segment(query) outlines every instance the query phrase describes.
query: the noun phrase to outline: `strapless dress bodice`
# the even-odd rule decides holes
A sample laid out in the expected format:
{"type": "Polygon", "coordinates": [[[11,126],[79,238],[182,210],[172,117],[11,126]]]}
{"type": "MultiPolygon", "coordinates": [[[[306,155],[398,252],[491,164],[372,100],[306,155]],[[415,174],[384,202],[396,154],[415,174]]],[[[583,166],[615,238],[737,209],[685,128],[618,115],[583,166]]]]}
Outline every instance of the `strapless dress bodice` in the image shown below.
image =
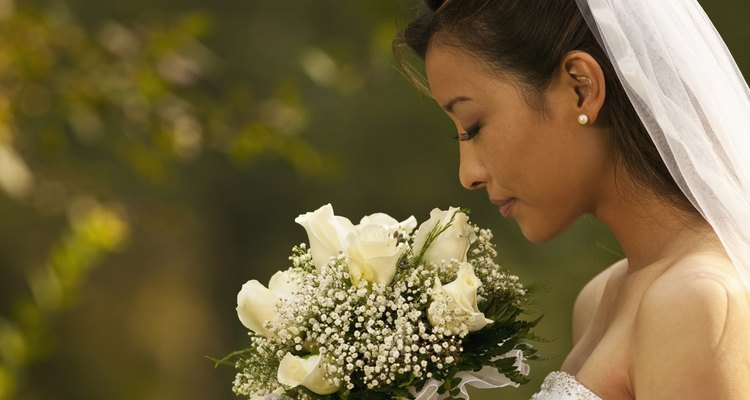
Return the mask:
{"type": "Polygon", "coordinates": [[[565,372],[557,371],[548,374],[541,387],[541,390],[532,396],[530,400],[602,400],[601,398],[577,381],[575,377],[565,372]]]}

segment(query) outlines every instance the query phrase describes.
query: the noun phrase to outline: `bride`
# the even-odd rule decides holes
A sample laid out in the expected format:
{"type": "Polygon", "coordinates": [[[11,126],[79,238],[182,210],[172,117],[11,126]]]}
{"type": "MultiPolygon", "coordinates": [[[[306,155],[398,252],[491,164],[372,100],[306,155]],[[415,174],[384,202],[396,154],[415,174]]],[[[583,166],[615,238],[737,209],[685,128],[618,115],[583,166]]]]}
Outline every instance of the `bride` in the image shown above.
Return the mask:
{"type": "Polygon", "coordinates": [[[484,189],[503,217],[515,219],[530,242],[541,242],[556,236],[582,214],[593,214],[611,229],[627,257],[601,272],[583,288],[575,302],[573,324],[574,347],[558,371],[549,375],[535,399],[750,399],[750,296],[747,275],[750,270],[750,104],[748,88],[722,41],[696,0],[431,0],[428,12],[409,24],[394,45],[407,47],[423,58],[429,93],[457,126],[460,152],[460,183],[467,189],[484,189]]]}

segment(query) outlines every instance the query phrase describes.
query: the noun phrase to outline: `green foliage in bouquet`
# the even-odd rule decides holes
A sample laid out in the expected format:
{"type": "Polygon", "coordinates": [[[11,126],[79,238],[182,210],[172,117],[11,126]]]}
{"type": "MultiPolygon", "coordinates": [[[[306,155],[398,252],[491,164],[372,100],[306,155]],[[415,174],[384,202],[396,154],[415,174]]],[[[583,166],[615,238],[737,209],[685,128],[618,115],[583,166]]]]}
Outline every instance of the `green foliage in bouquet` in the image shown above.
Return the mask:
{"type": "Polygon", "coordinates": [[[307,230],[311,245],[295,246],[291,257],[292,267],[273,276],[267,288],[254,280],[245,284],[238,296],[238,314],[242,323],[250,329],[250,347],[218,361],[238,368],[233,390],[237,395],[253,398],[333,399],[351,400],[412,398],[419,392],[438,394],[449,392],[451,398],[459,398],[467,377],[496,386],[517,386],[527,382],[528,366],[524,360],[535,359],[535,349],[528,343],[535,338],[531,332],[538,320],[522,319],[531,297],[517,277],[504,271],[494,260],[497,255],[490,231],[470,224],[465,209],[433,210],[431,217],[412,234],[416,224],[414,217],[400,223],[384,214],[367,215],[356,227],[344,218],[335,216],[330,205],[296,219],[307,230]]]}

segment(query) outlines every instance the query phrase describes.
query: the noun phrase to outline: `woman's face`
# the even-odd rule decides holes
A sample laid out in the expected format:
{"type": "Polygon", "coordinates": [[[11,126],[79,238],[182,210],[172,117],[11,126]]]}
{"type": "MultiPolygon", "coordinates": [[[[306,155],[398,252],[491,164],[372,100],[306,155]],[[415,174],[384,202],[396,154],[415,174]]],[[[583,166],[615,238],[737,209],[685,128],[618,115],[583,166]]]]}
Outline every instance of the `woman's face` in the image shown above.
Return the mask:
{"type": "Polygon", "coordinates": [[[426,56],[426,72],[433,97],[453,121],[459,133],[471,132],[459,142],[460,156],[459,179],[466,189],[486,189],[491,202],[496,205],[503,216],[515,219],[526,237],[533,242],[545,241],[560,233],[582,214],[594,211],[604,199],[603,190],[613,178],[612,164],[608,155],[606,136],[603,131],[590,126],[582,127],[577,122],[582,100],[576,88],[574,78],[567,79],[564,73],[557,74],[544,94],[546,115],[534,111],[510,78],[501,78],[491,72],[483,62],[456,48],[438,45],[431,47],[426,56]]]}

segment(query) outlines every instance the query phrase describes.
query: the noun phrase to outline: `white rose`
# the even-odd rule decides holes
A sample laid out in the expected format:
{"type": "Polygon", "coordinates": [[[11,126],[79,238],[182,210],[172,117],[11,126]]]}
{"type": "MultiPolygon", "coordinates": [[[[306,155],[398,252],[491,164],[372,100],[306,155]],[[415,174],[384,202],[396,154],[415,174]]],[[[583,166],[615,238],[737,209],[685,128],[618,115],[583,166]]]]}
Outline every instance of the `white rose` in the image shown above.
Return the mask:
{"type": "Polygon", "coordinates": [[[340,385],[335,385],[325,378],[325,370],[320,355],[312,355],[304,358],[295,356],[288,352],[281,360],[277,374],[277,378],[280,383],[293,388],[299,385],[304,386],[316,393],[322,395],[334,393],[340,389],[340,385]]]}
{"type": "Polygon", "coordinates": [[[449,223],[450,225],[442,232],[429,244],[422,258],[423,262],[430,263],[438,263],[444,260],[447,261],[453,259],[463,262],[467,260],[467,253],[470,243],[471,231],[468,221],[468,216],[457,208],[451,206],[448,211],[444,211],[436,208],[431,211],[429,219],[420,225],[416,233],[414,241],[414,254],[420,254],[428,239],[435,230],[444,229],[449,223]]]}
{"type": "Polygon", "coordinates": [[[275,294],[256,280],[251,280],[244,284],[237,297],[237,309],[238,316],[243,325],[249,329],[259,334],[270,338],[273,334],[265,327],[265,323],[274,319],[277,314],[276,307],[279,300],[275,294]]]}
{"type": "Polygon", "coordinates": [[[268,287],[277,297],[282,298],[289,299],[293,298],[295,294],[299,293],[300,287],[293,277],[293,273],[289,271],[279,271],[272,276],[269,281],[268,287]]]}
{"type": "Polygon", "coordinates": [[[365,227],[372,225],[378,225],[386,229],[391,233],[399,231],[408,234],[412,232],[417,227],[417,220],[412,216],[401,222],[386,214],[382,213],[375,213],[370,215],[363,217],[360,222],[355,228],[359,231],[365,227]]]}
{"type": "Polygon", "coordinates": [[[274,320],[278,314],[277,307],[280,298],[292,298],[294,293],[298,291],[298,287],[291,278],[291,273],[287,271],[279,271],[272,276],[269,282],[269,288],[267,288],[256,280],[251,280],[244,284],[237,296],[237,309],[238,316],[243,325],[249,329],[263,336],[270,337],[274,335],[264,326],[266,322],[274,320]]]}
{"type": "Polygon", "coordinates": [[[375,283],[387,285],[392,281],[396,271],[398,261],[409,247],[403,243],[399,244],[397,240],[388,229],[381,225],[366,225],[357,233],[349,236],[349,246],[348,250],[349,262],[348,266],[352,281],[356,285],[362,279],[375,283]]]}
{"type": "Polygon", "coordinates": [[[346,251],[346,239],[349,234],[355,232],[354,225],[346,218],[334,215],[332,206],[328,203],[315,211],[300,215],[294,221],[304,227],[308,235],[313,262],[319,272],[329,262],[331,257],[337,256],[342,251],[346,251]]]}
{"type": "MultiPolygon", "coordinates": [[[[448,308],[459,311],[458,315],[464,315],[463,319],[459,321],[466,324],[469,332],[480,330],[494,321],[486,318],[483,313],[479,311],[477,303],[477,290],[482,284],[480,280],[475,275],[473,266],[469,263],[464,262],[459,268],[456,280],[444,286],[437,279],[435,285],[435,290],[444,292],[448,300],[448,308]]],[[[427,310],[428,319],[433,326],[441,325],[436,317],[438,304],[434,301],[427,310]]],[[[455,324],[450,324],[444,327],[449,330],[455,330],[455,324]]]]}

